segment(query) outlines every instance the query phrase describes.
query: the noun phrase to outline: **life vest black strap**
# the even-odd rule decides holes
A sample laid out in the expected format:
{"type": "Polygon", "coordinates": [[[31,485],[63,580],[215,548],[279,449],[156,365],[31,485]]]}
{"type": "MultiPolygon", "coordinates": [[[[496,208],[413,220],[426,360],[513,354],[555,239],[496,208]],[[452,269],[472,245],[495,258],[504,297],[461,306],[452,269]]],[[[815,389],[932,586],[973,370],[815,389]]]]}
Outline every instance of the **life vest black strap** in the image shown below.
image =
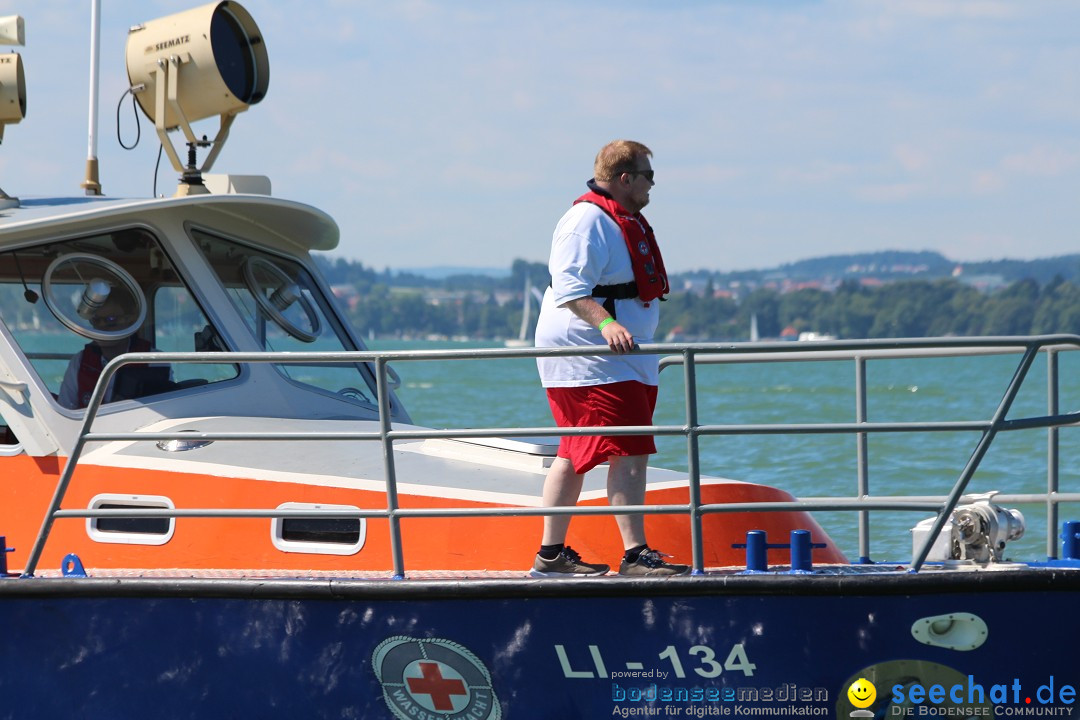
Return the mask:
{"type": "Polygon", "coordinates": [[[591,292],[593,297],[604,298],[602,305],[612,318],[617,319],[615,303],[616,299],[629,299],[638,297],[638,290],[636,282],[632,281],[624,283],[609,285],[599,285],[593,288],[591,292]]]}
{"type": "Polygon", "coordinates": [[[593,288],[591,292],[591,296],[614,300],[617,299],[629,299],[638,297],[638,289],[635,280],[629,282],[610,285],[599,285],[593,288]]]}
{"type": "Polygon", "coordinates": [[[595,286],[590,293],[592,297],[605,299],[602,305],[612,318],[616,318],[615,304],[615,300],[620,299],[630,299],[638,297],[638,289],[635,281],[629,281],[629,282],[616,284],[595,286]]]}

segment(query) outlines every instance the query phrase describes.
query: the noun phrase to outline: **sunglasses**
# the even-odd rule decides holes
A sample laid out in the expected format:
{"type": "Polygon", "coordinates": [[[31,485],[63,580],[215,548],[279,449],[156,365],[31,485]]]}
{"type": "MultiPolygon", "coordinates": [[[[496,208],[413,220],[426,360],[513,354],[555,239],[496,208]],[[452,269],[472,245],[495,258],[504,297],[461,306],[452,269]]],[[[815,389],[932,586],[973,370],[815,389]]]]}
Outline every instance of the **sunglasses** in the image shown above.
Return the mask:
{"type": "Polygon", "coordinates": [[[634,175],[639,175],[645,177],[649,182],[654,183],[654,170],[650,170],[639,171],[639,170],[627,171],[627,174],[634,175]]]}

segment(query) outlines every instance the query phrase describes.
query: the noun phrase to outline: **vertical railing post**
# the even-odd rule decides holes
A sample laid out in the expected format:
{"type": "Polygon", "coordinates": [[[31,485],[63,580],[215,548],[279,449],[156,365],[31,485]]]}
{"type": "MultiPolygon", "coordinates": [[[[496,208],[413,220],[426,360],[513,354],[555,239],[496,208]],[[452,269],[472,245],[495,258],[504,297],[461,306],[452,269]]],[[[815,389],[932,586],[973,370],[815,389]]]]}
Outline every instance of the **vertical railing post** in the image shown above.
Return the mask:
{"type": "Polygon", "coordinates": [[[386,488],[389,529],[394,579],[404,579],[404,567],[402,543],[400,528],[400,519],[397,514],[398,506],[395,465],[393,451],[393,440],[388,436],[392,428],[387,373],[387,360],[380,355],[375,361],[379,418],[380,441],[383,453],[386,488]]]}
{"type": "Polygon", "coordinates": [[[693,350],[687,349],[683,351],[684,363],[684,377],[686,413],[687,460],[689,488],[690,520],[693,574],[700,575],[704,573],[700,476],[698,422],[696,380],[696,369],[693,350]]]}
{"type": "MultiPolygon", "coordinates": [[[[868,433],[859,431],[856,435],[857,469],[857,494],[860,499],[869,496],[868,433]]],[[[855,389],[856,407],[856,422],[862,424],[868,421],[867,404],[867,387],[866,358],[858,355],[855,360],[856,385],[855,389]]],[[[862,510],[857,513],[858,525],[859,563],[868,564],[872,562],[870,558],[870,534],[869,511],[862,510]]]]}
{"type": "MultiPolygon", "coordinates": [[[[1052,560],[1058,558],[1056,531],[1059,520],[1058,507],[1055,498],[1059,488],[1060,439],[1058,426],[1048,427],[1047,467],[1047,557],[1052,560]]],[[[1059,382],[1059,356],[1057,350],[1050,348],[1047,352],[1047,411],[1049,416],[1056,416],[1060,411],[1059,382]]]]}

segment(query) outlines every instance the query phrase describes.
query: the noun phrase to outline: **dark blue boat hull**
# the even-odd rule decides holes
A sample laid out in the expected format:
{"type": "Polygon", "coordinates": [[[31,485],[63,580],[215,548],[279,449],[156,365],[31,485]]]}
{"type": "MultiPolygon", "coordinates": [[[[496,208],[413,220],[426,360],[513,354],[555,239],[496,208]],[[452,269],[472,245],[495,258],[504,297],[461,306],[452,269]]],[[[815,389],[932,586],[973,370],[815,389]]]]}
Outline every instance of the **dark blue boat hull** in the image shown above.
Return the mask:
{"type": "Polygon", "coordinates": [[[6,635],[0,655],[1,718],[188,718],[499,718],[697,717],[746,714],[746,708],[772,708],[771,714],[849,715],[848,687],[856,678],[872,676],[878,686],[873,712],[895,716],[914,685],[948,684],[957,677],[989,694],[996,685],[1008,687],[1005,707],[1069,708],[1061,688],[1080,685],[1078,653],[1080,584],[1071,574],[1033,572],[974,575],[945,582],[908,576],[844,578],[693,578],[647,583],[607,580],[555,584],[530,582],[174,581],[75,579],[11,579],[0,582],[0,606],[6,635]],[[922,617],[970,612],[985,621],[989,634],[975,650],[946,649],[918,642],[910,629],[922,617]],[[901,668],[902,679],[889,678],[890,668],[901,668]]]}

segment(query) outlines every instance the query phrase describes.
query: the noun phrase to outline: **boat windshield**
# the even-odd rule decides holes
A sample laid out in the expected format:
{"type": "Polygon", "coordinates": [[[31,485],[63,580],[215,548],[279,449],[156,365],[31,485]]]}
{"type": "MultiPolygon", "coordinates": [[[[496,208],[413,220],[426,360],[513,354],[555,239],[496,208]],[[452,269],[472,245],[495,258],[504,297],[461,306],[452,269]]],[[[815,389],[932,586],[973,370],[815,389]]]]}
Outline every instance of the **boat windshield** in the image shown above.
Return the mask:
{"type": "MultiPolygon", "coordinates": [[[[315,351],[349,351],[361,349],[349,338],[332,307],[306,268],[294,259],[270,253],[193,228],[191,234],[261,347],[268,351],[310,352],[315,351]]],[[[374,375],[365,364],[334,364],[277,365],[278,370],[291,380],[334,393],[366,405],[375,405],[374,375]]]]}
{"type": "MultiPolygon", "coordinates": [[[[85,407],[105,363],[123,352],[224,350],[217,332],[154,235],[143,228],[128,228],[56,242],[46,242],[0,253],[0,317],[37,374],[59,404],[72,410],[85,407]]],[[[105,395],[104,402],[143,397],[238,377],[236,365],[159,364],[127,366],[118,372],[105,395]]]]}

